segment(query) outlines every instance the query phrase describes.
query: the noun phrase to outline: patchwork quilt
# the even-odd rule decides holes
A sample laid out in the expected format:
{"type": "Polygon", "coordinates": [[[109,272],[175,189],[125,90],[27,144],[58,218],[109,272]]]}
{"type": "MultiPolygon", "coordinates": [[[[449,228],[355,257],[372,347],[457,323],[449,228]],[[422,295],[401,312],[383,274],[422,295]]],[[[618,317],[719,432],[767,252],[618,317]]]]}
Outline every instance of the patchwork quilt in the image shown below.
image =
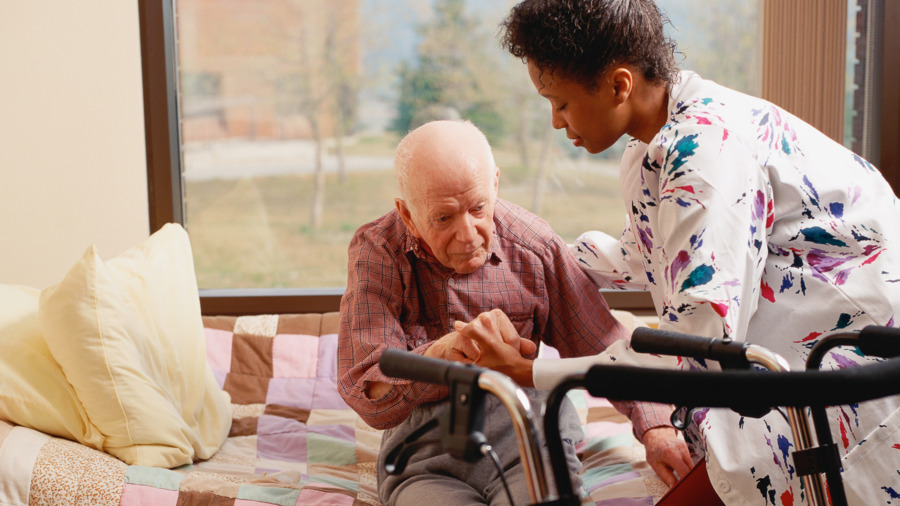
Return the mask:
{"type": "MultiPolygon", "coordinates": [[[[238,506],[299,505],[377,505],[375,464],[382,433],[367,426],[342,400],[336,391],[336,360],[338,313],[203,318],[208,362],[220,386],[232,396],[233,422],[228,439],[211,459],[172,469],[130,466],[111,456],[72,442],[0,421],[0,505],[53,504],[128,505],[234,505],[238,506]]],[[[587,440],[578,448],[584,464],[585,504],[653,505],[667,489],[645,462],[643,448],[632,436],[630,423],[605,400],[591,397],[580,390],[569,393],[582,417],[587,440]]]]}

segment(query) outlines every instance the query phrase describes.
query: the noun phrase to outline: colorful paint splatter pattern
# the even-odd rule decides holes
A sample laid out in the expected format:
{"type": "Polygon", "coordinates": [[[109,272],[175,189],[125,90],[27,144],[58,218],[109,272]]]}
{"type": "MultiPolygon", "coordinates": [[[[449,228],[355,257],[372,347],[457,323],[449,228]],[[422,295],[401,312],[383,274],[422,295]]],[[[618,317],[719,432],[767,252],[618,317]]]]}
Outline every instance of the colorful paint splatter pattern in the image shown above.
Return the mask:
{"type": "MultiPolygon", "coordinates": [[[[686,71],[671,93],[669,120],[649,145],[631,139],[623,159],[621,179],[629,225],[614,246],[595,232],[584,233],[572,250],[593,277],[614,288],[642,288],[651,291],[662,328],[690,334],[732,338],[758,344],[787,358],[793,369],[802,369],[812,346],[829,333],[872,325],[894,326],[900,300],[900,204],[875,167],[775,105],[729,90],[686,71]]],[[[758,419],[743,418],[727,410],[695,410],[698,450],[714,454],[710,475],[728,483],[728,504],[801,504],[806,500],[789,453],[795,450],[786,424],[777,413],[758,419]],[[746,444],[739,453],[726,448],[746,444]]],[[[887,399],[881,406],[857,405],[830,409],[834,437],[847,457],[878,434],[879,424],[900,405],[896,399],[887,399]]],[[[862,492],[865,504],[897,504],[900,483],[899,430],[893,426],[894,435],[884,439],[887,471],[871,472],[862,492]]],[[[823,365],[830,368],[850,367],[873,360],[849,349],[833,351],[823,365]]],[[[685,359],[683,367],[699,369],[717,366],[685,359]]],[[[883,468],[883,464],[872,461],[856,465],[883,468]]]]}

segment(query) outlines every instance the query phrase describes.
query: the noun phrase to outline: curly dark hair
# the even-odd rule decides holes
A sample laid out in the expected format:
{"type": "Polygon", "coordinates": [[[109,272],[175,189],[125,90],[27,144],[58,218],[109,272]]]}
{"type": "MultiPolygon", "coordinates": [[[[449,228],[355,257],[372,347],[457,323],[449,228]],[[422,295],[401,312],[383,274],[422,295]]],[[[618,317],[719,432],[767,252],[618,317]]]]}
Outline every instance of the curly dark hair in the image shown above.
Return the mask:
{"type": "Polygon", "coordinates": [[[629,64],[641,71],[646,79],[652,83],[670,86],[674,83],[678,71],[675,61],[675,43],[665,35],[663,27],[669,19],[660,12],[653,0],[524,0],[512,8],[508,16],[501,24],[501,45],[511,53],[525,62],[531,62],[544,72],[558,72],[590,89],[596,89],[597,78],[613,65],[629,64]]]}

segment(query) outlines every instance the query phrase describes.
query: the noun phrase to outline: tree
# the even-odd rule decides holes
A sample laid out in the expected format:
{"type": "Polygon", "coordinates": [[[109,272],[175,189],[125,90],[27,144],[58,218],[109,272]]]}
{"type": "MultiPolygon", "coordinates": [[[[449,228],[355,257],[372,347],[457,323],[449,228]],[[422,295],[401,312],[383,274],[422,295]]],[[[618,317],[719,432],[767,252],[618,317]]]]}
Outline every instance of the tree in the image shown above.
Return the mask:
{"type": "Polygon", "coordinates": [[[398,73],[400,80],[397,115],[391,128],[401,133],[408,131],[417,116],[421,117],[429,111],[456,111],[460,116],[470,120],[481,128],[492,142],[502,137],[505,131],[503,120],[499,105],[503,97],[497,54],[484,49],[495,43],[480,19],[466,13],[464,0],[435,0],[433,19],[418,26],[420,38],[414,62],[401,64],[398,73]]]}
{"type": "Polygon", "coordinates": [[[325,80],[332,93],[329,105],[334,117],[334,132],[335,148],[338,164],[339,181],[343,183],[347,180],[343,145],[344,137],[354,129],[354,123],[361,83],[359,68],[359,59],[358,48],[359,30],[356,13],[357,9],[355,3],[341,2],[326,10],[326,25],[324,51],[325,80]]]}
{"type": "Polygon", "coordinates": [[[676,26],[674,35],[685,58],[683,67],[697,71],[702,77],[711,79],[729,87],[755,95],[760,93],[759,65],[761,44],[758,27],[758,2],[743,0],[665,0],[659,4],[664,8],[669,5],[669,10],[680,15],[674,22],[685,26],[676,26]]]}
{"type": "Polygon", "coordinates": [[[359,87],[358,72],[355,63],[358,58],[357,49],[356,3],[321,4],[314,0],[292,0],[291,5],[294,22],[290,25],[293,30],[289,39],[295,42],[283,63],[283,70],[277,78],[283,104],[280,110],[290,114],[298,114],[306,119],[315,148],[313,172],[314,176],[314,189],[310,215],[310,228],[315,231],[321,227],[324,212],[325,192],[324,142],[329,133],[334,136],[338,154],[340,175],[344,179],[342,138],[352,126],[356,102],[355,97],[359,87]]]}

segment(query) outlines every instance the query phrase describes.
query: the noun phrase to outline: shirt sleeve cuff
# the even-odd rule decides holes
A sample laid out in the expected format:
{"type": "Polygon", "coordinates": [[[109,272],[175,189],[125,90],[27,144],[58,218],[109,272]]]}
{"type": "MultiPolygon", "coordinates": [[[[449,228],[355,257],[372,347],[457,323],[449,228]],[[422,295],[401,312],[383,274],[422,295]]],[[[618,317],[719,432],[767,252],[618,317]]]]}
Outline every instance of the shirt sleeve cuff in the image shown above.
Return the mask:
{"type": "Polygon", "coordinates": [[[640,402],[635,404],[632,416],[633,433],[638,440],[642,442],[644,434],[649,430],[658,427],[663,427],[674,428],[671,423],[670,418],[674,408],[670,405],[647,402],[640,402]]]}

